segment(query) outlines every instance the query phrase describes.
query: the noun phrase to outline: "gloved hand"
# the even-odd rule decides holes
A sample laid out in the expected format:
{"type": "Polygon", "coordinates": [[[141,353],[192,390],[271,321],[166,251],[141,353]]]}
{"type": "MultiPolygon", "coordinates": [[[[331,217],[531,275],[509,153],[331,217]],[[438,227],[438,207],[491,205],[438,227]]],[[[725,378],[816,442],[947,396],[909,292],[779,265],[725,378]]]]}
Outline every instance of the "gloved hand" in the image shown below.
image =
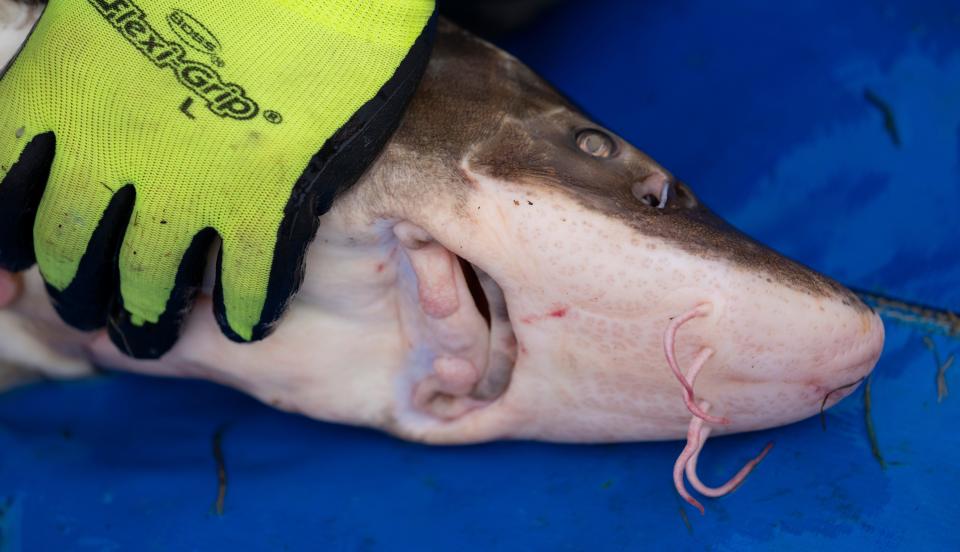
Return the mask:
{"type": "Polygon", "coordinates": [[[259,340],[269,333],[302,280],[303,257],[322,215],[338,193],[356,181],[393,133],[427,63],[435,20],[434,0],[57,0],[49,5],[27,42],[0,82],[0,267],[18,272],[37,262],[60,316],[80,330],[108,327],[113,341],[129,355],[155,359],[172,347],[202,279],[206,257],[217,235],[221,241],[214,309],[222,330],[235,341],[259,340]]]}

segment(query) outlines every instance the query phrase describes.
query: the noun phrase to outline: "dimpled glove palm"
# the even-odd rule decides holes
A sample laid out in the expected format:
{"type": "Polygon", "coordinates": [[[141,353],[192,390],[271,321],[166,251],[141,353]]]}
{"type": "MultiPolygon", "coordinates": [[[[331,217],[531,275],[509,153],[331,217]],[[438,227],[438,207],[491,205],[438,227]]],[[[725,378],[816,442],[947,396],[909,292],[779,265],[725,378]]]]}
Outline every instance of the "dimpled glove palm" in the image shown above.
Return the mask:
{"type": "Polygon", "coordinates": [[[322,215],[338,193],[356,181],[392,134],[427,62],[435,20],[433,0],[56,0],[47,7],[32,35],[0,82],[0,267],[16,271],[38,263],[57,310],[67,322],[82,329],[109,328],[113,341],[130,355],[155,359],[173,346],[202,279],[206,259],[217,235],[221,240],[214,308],[223,331],[236,341],[258,340],[269,333],[302,280],[303,257],[322,215]]]}

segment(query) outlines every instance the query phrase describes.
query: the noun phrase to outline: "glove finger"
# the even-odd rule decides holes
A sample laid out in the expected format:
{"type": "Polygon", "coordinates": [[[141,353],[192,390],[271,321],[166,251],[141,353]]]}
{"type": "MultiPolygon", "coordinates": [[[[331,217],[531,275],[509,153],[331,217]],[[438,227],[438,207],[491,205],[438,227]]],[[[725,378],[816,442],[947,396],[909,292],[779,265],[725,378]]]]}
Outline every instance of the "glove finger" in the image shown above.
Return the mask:
{"type": "Polygon", "coordinates": [[[33,229],[39,206],[49,176],[55,153],[55,135],[49,132],[34,137],[24,149],[18,160],[9,168],[1,167],[6,173],[0,184],[0,267],[14,272],[27,269],[36,262],[33,240],[33,229]]]}
{"type": "Polygon", "coordinates": [[[17,108],[16,96],[30,95],[32,90],[12,84],[6,78],[10,69],[19,56],[34,29],[35,20],[40,17],[37,6],[18,6],[6,10],[8,28],[3,30],[5,44],[0,47],[0,102],[4,109],[0,110],[0,203],[0,267],[16,272],[31,267],[36,261],[33,243],[34,220],[48,179],[55,152],[55,138],[52,132],[40,134],[31,122],[31,113],[17,108]]]}
{"type": "Polygon", "coordinates": [[[330,209],[335,197],[352,186],[376,158],[400,123],[402,114],[415,90],[429,60],[430,47],[438,18],[434,15],[395,73],[378,94],[361,107],[324,146],[313,158],[296,183],[279,229],[271,264],[264,263],[264,255],[250,255],[234,250],[235,244],[226,236],[218,261],[217,280],[214,297],[215,314],[223,332],[232,340],[242,342],[262,339],[270,334],[301,285],[307,249],[317,230],[320,216],[330,209]],[[255,284],[268,273],[266,295],[259,294],[255,284]],[[257,312],[251,305],[263,307],[257,312]]]}
{"type": "Polygon", "coordinates": [[[217,279],[214,291],[214,313],[223,333],[232,340],[239,342],[256,341],[268,336],[285,311],[292,296],[298,291],[303,280],[305,254],[319,226],[319,217],[315,203],[309,202],[298,209],[287,208],[287,213],[277,233],[277,244],[272,252],[252,254],[238,245],[242,240],[232,240],[226,235],[218,258],[217,279]]]}
{"type": "MultiPolygon", "coordinates": [[[[173,347],[179,338],[184,323],[192,308],[203,281],[208,254],[212,245],[218,236],[214,230],[208,228],[196,234],[183,255],[165,308],[155,322],[145,321],[132,314],[125,303],[124,294],[118,294],[110,310],[108,330],[111,341],[122,351],[132,357],[140,359],[156,359],[161,357],[173,347]]],[[[136,284],[126,280],[124,284],[136,284]]]]}
{"type": "Polygon", "coordinates": [[[103,213],[101,220],[93,232],[78,265],[76,274],[67,287],[61,290],[47,282],[46,289],[58,314],[67,324],[84,331],[90,331],[102,328],[106,325],[107,315],[117,289],[117,257],[121,238],[130,218],[136,195],[134,187],[128,185],[114,193],[103,213]]]}

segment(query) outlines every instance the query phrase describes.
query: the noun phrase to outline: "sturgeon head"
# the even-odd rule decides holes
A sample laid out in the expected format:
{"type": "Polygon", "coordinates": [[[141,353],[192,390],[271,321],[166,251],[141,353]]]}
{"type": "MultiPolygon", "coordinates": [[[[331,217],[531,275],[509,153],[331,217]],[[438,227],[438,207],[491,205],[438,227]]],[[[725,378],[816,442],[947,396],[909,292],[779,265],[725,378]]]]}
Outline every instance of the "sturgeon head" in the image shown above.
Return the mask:
{"type": "MultiPolygon", "coordinates": [[[[708,402],[715,433],[748,431],[790,423],[816,414],[828,392],[864,378],[876,363],[883,344],[883,324],[869,308],[842,286],[758,244],[710,212],[687,186],[654,161],[590,119],[515,58],[448,24],[443,29],[428,74],[393,144],[368,179],[339,205],[346,212],[363,212],[384,223],[397,239],[398,282],[410,284],[411,327],[441,338],[427,346],[413,339],[416,363],[399,373],[400,396],[412,402],[396,416],[395,427],[403,434],[430,441],[467,441],[505,437],[589,442],[680,438],[686,435],[693,410],[708,402]],[[461,349],[459,338],[478,335],[482,347],[461,349]],[[689,371],[701,364],[694,386],[689,371]],[[468,318],[476,327],[458,326],[468,318]],[[686,387],[696,387],[686,402],[686,387]]],[[[829,396],[830,405],[855,389],[851,386],[829,396]]]]}
{"type": "Polygon", "coordinates": [[[324,420],[376,427],[406,439],[447,444],[504,439],[603,442],[689,438],[674,475],[685,469],[694,484],[696,453],[708,434],[758,430],[805,419],[849,394],[874,366],[882,349],[883,329],[879,318],[844,287],[767,249],[731,227],[701,204],[691,189],[650,158],[590,119],[515,58],[445,22],[424,80],[392,142],[359,183],[335,202],[308,254],[307,279],[275,335],[262,342],[243,346],[222,338],[206,298],[195,309],[176,348],[158,362],[133,361],[120,355],[102,333],[83,336],[61,330],[45,300],[37,273],[28,274],[21,297],[0,316],[0,355],[39,367],[82,360],[151,374],[205,378],[237,387],[274,406],[324,420]]]}

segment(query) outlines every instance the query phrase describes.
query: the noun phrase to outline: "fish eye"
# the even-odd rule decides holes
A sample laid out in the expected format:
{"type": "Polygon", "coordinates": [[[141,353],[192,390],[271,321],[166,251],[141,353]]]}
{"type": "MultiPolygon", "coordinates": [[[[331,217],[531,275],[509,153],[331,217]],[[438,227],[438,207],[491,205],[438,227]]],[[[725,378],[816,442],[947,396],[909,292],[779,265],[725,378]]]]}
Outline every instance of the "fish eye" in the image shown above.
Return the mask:
{"type": "Polygon", "coordinates": [[[594,129],[586,129],[578,132],[576,136],[576,143],[580,150],[594,157],[601,158],[609,158],[615,153],[616,145],[612,137],[601,131],[594,129]]]}

